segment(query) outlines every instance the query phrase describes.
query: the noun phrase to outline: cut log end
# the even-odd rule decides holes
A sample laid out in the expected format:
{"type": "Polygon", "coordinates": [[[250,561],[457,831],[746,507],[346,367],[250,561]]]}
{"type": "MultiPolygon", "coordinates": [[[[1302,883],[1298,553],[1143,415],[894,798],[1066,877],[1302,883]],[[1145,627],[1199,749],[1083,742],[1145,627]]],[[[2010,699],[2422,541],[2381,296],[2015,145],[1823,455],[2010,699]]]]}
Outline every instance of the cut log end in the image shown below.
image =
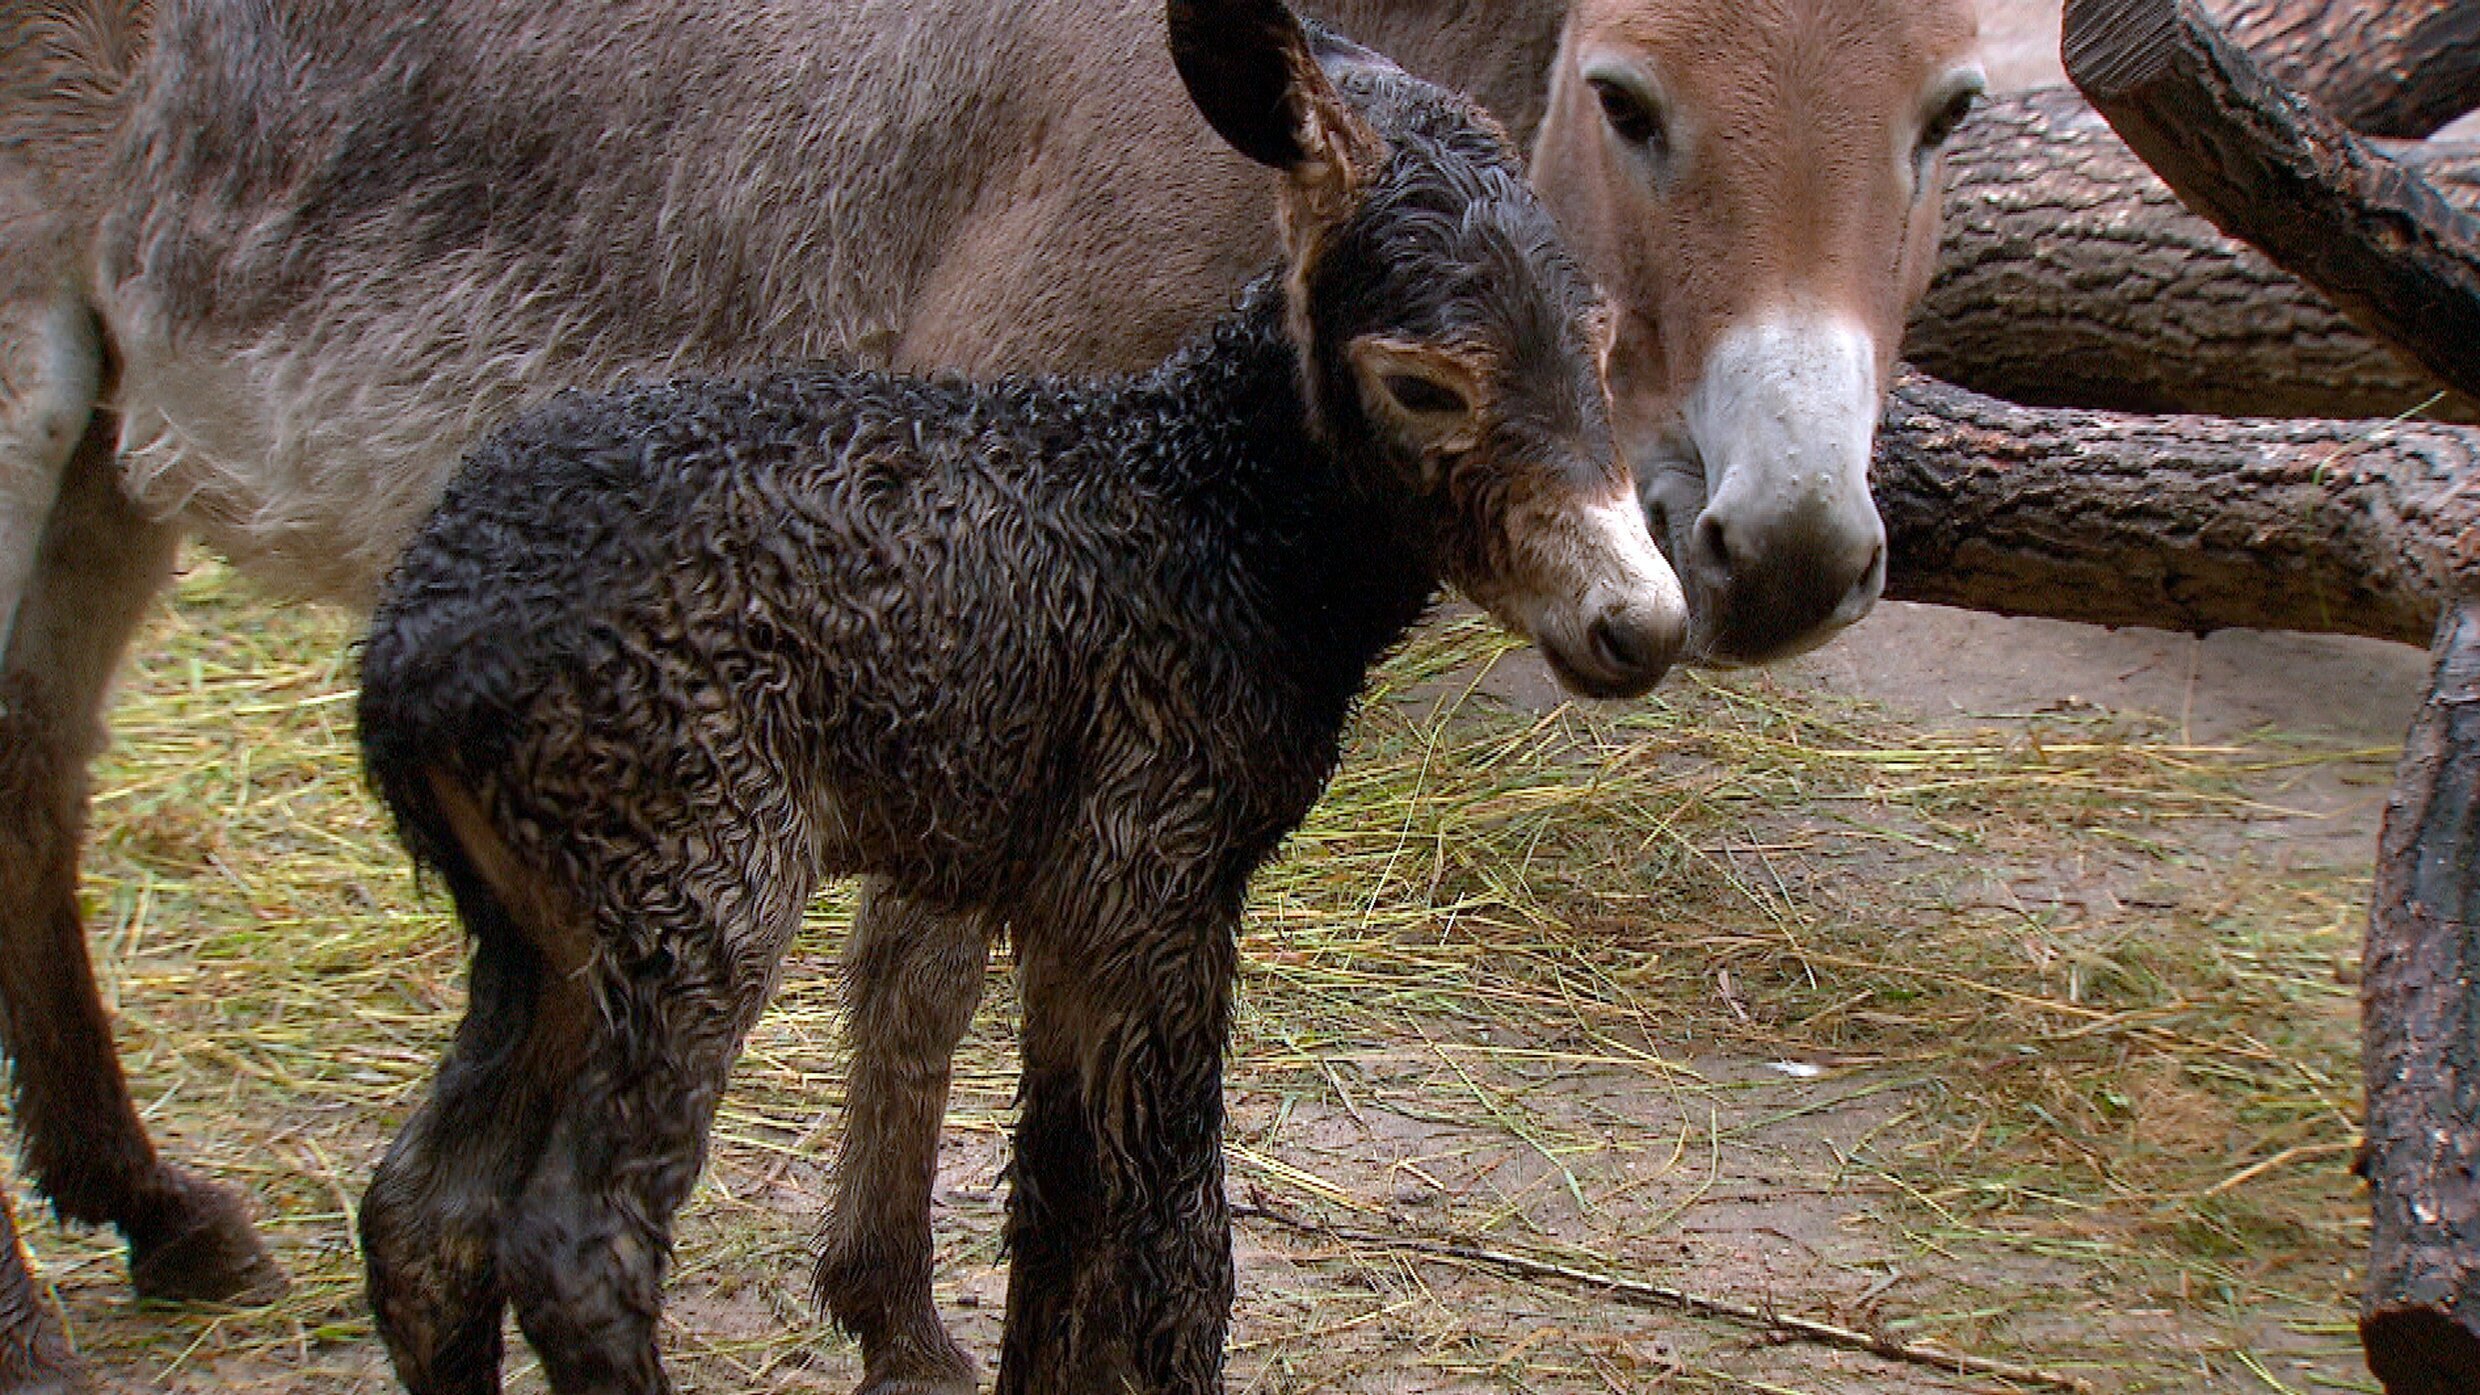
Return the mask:
{"type": "Polygon", "coordinates": [[[2180,19],[2179,0],[2066,0],[2062,56],[2077,85],[2096,101],[2135,90],[2162,78],[2173,58],[2180,19]]]}
{"type": "Polygon", "coordinates": [[[2480,1390],[2480,1330],[2427,1306],[2379,1310],[2364,1316],[2359,1328],[2369,1369],[2379,1378],[2389,1395],[2467,1395],[2480,1390]]]}

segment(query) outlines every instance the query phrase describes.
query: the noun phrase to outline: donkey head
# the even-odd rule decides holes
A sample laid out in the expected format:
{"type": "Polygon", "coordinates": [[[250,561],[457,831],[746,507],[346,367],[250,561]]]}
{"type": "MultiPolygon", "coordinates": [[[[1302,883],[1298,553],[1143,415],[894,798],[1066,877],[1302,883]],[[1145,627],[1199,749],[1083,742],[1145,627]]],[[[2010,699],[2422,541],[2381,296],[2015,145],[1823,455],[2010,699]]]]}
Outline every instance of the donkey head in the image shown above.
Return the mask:
{"type": "Polygon", "coordinates": [[[1686,609],[1678,581],[1652,541],[1612,435],[1604,374],[1612,317],[1527,184],[1506,133],[1470,101],[1412,78],[1381,57],[1322,31],[1308,32],[1278,0],[1170,0],[1172,54],[1201,113],[1236,149],[1286,174],[1280,205],[1289,266],[1288,315],[1316,425],[1342,453],[1385,462],[1406,516],[1425,532],[1442,572],[1473,600],[1540,645],[1566,686],[1592,697],[1623,697],[1651,688],[1686,641],[1686,609]]]}
{"type": "Polygon", "coordinates": [[[1867,466],[1883,390],[1908,310],[1926,285],[1936,248],[1941,146],[1981,87],[1971,0],[1578,0],[1571,8],[1530,169],[1581,255],[1619,304],[1623,321],[1611,372],[1619,428],[1651,521],[1689,588],[1696,658],[1721,663],[1763,661],[1811,646],[1868,611],[1884,583],[1884,530],[1868,491],[1867,466]]]}

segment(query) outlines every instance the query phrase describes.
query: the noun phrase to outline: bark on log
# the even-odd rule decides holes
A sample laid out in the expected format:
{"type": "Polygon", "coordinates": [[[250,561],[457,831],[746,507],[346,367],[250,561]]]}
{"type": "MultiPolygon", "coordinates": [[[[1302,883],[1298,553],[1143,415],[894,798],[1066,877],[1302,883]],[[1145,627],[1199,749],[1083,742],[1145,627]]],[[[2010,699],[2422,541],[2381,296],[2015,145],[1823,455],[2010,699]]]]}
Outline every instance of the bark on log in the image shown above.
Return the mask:
{"type": "MultiPolygon", "coordinates": [[[[1969,120],[1949,155],[1944,240],[1937,276],[1907,332],[1903,355],[1918,368],[1976,391],[2028,404],[2249,416],[2390,417],[2420,406],[2441,390],[2436,378],[2384,341],[2353,325],[2328,299],[2188,210],[2072,88],[2059,87],[1997,99],[1969,120]]],[[[2398,153],[2461,209],[2480,208],[2480,145],[2403,146],[2398,153]]],[[[2456,394],[2426,409],[2434,419],[2480,421],[2480,403],[2456,394]]]]}
{"type": "Polygon", "coordinates": [[[1908,373],[1898,379],[1880,433],[1872,487],[1888,529],[1888,596],[2000,613],[2200,632],[2223,628],[2271,628],[2356,634],[2423,644],[2451,597],[2480,588],[2480,429],[2412,422],[2240,421],[2021,408],[1908,373]]]}
{"type": "Polygon", "coordinates": [[[2274,85],[2242,49],[2201,19],[2191,0],[2067,0],[2063,48],[2070,77],[2134,150],[2193,208],[2327,294],[2359,323],[2412,354],[2441,380],[2467,393],[2480,392],[2480,357],[2468,349],[2480,340],[2480,226],[2458,213],[2428,184],[2274,85]]]}
{"type": "Polygon", "coordinates": [[[2423,138],[2480,103],[2480,0],[2390,0],[2382,4],[2342,3],[2337,0],[2211,0],[2209,6],[2230,36],[2257,57],[2274,79],[2362,135],[2423,138]]]}
{"type": "Polygon", "coordinates": [[[2373,1188],[2374,1222],[2361,1332],[2368,1363],[2392,1395],[2465,1395],[2480,1390],[2480,1127],[2480,916],[2480,603],[2457,604],[2438,628],[2431,693],[2410,731],[2386,813],[2364,963],[2364,1069],[2368,1102],[2368,1138],[2362,1166],[2373,1188]]]}

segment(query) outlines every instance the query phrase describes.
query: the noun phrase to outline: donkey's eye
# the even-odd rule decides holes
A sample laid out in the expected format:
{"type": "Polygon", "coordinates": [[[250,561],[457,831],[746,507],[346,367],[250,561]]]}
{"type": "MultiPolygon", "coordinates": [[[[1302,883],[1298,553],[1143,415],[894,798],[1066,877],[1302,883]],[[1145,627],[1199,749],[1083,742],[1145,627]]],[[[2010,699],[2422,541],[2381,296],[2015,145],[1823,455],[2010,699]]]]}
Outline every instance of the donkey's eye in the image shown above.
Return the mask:
{"type": "Polygon", "coordinates": [[[1978,88],[1966,88],[1953,94],[1925,123],[1920,138],[1923,150],[1933,151],[1945,144],[1979,103],[1982,94],[1978,88]]]}
{"type": "Polygon", "coordinates": [[[1386,391],[1405,412],[1416,415],[1460,414],[1468,411],[1468,405],[1462,396],[1451,388],[1429,379],[1409,374],[1385,374],[1381,381],[1386,391]]]}
{"type": "Polygon", "coordinates": [[[1605,120],[1616,135],[1632,144],[1645,145],[1659,152],[1667,143],[1661,118],[1639,95],[1620,83],[1606,78],[1589,78],[1589,82],[1605,120]]]}

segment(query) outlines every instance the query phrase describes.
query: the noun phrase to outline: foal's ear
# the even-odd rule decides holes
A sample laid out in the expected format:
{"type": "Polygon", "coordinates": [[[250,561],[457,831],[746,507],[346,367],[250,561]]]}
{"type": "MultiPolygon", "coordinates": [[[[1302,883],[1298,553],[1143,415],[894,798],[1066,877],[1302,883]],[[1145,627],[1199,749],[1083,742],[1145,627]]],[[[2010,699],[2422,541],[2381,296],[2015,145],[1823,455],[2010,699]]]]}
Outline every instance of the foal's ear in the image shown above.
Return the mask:
{"type": "Polygon", "coordinates": [[[1293,175],[1298,183],[1347,187],[1376,157],[1380,146],[1375,132],[1348,107],[1313,53],[1308,33],[1282,0],[1167,0],[1170,53],[1191,98],[1213,129],[1245,156],[1293,175]]]}

